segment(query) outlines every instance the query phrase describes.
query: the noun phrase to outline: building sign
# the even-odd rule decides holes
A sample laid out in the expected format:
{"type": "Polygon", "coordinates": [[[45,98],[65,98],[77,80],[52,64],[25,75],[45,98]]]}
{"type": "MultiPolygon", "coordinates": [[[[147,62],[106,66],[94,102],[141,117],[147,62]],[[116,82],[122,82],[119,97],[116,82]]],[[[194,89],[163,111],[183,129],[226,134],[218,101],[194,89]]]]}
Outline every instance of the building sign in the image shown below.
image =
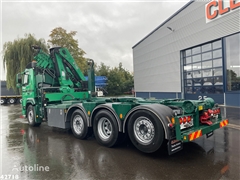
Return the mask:
{"type": "Polygon", "coordinates": [[[206,4],[205,7],[205,11],[206,23],[208,23],[225,15],[230,13],[234,11],[240,10],[240,0],[212,0],[212,1],[206,4]]]}

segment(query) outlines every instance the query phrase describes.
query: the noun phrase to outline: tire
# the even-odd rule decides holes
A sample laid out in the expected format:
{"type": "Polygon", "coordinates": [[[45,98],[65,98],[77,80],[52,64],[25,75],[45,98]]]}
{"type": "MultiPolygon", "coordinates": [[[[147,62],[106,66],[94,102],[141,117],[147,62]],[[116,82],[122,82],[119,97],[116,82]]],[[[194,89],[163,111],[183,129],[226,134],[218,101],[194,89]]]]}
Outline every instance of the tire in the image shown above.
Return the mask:
{"type": "Polygon", "coordinates": [[[4,99],[0,99],[0,103],[1,105],[6,104],[7,100],[6,102],[6,99],[2,98],[4,99]]]}
{"type": "Polygon", "coordinates": [[[27,117],[29,125],[35,127],[33,126],[38,126],[42,123],[36,123],[36,115],[34,107],[31,105],[30,104],[27,108],[27,117]]]}
{"type": "Polygon", "coordinates": [[[22,98],[19,98],[18,101],[19,104],[22,104],[22,98]]]}
{"type": "Polygon", "coordinates": [[[74,111],[71,117],[71,128],[73,133],[76,138],[80,139],[84,139],[88,138],[91,134],[91,130],[92,129],[88,128],[87,121],[87,119],[85,115],[81,110],[78,109],[74,111]]]}
{"type": "Polygon", "coordinates": [[[96,115],[94,118],[93,125],[93,129],[95,137],[98,143],[104,146],[108,147],[112,147],[117,144],[119,135],[118,128],[117,120],[116,119],[109,111],[105,110],[100,110],[96,115]]]}
{"type": "Polygon", "coordinates": [[[16,101],[16,99],[14,98],[9,98],[9,100],[8,100],[10,104],[14,104],[16,101]]]}
{"type": "Polygon", "coordinates": [[[163,126],[159,119],[152,113],[146,110],[138,110],[131,115],[128,124],[128,131],[129,137],[134,146],[141,151],[145,153],[152,153],[158,150],[161,146],[163,142],[164,138],[164,131],[163,126]]]}

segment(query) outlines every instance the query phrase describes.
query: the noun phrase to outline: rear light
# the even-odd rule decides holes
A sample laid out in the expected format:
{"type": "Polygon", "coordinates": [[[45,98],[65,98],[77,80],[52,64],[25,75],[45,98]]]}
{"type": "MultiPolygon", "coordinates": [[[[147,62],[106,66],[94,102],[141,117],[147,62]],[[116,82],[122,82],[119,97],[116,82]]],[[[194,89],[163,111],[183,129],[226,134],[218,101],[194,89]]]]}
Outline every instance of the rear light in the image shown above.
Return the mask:
{"type": "Polygon", "coordinates": [[[182,124],[183,122],[183,118],[181,116],[179,119],[179,123],[182,124]]]}
{"type": "Polygon", "coordinates": [[[186,123],[187,121],[187,119],[186,115],[183,119],[183,123],[186,123]]]}
{"type": "Polygon", "coordinates": [[[184,117],[179,117],[179,121],[180,127],[181,130],[189,127],[193,126],[193,120],[192,116],[182,116],[184,117]]]}
{"type": "Polygon", "coordinates": [[[179,123],[182,124],[184,124],[188,122],[188,123],[191,122],[192,118],[191,116],[183,116],[185,117],[180,117],[179,119],[179,123]]]}

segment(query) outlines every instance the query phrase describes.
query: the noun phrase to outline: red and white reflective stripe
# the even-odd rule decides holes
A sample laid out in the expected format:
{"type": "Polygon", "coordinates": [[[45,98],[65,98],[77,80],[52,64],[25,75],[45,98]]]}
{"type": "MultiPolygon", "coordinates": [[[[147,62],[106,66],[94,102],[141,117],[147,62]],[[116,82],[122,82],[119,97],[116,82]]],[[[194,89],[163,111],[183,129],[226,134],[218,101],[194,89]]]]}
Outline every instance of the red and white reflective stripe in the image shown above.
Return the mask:
{"type": "Polygon", "coordinates": [[[199,130],[194,132],[190,134],[189,135],[189,140],[191,141],[195,139],[200,137],[201,135],[202,137],[202,130],[199,130]]]}
{"type": "Polygon", "coordinates": [[[221,122],[220,123],[220,128],[225,126],[229,123],[228,120],[229,119],[225,120],[221,122]]]}

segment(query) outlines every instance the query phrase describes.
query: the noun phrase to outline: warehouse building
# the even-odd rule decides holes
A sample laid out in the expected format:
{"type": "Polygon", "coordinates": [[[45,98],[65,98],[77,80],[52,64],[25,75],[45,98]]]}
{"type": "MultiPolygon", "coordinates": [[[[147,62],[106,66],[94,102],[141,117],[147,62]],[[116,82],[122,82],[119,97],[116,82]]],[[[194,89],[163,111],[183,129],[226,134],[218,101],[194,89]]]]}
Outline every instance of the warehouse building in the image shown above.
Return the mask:
{"type": "Polygon", "coordinates": [[[223,0],[202,1],[190,1],[183,7],[136,44],[133,47],[134,84],[136,96],[146,98],[154,98],[158,99],[167,98],[173,98],[196,99],[207,97],[212,97],[217,103],[232,106],[240,106],[240,12],[240,0],[223,0]]]}

